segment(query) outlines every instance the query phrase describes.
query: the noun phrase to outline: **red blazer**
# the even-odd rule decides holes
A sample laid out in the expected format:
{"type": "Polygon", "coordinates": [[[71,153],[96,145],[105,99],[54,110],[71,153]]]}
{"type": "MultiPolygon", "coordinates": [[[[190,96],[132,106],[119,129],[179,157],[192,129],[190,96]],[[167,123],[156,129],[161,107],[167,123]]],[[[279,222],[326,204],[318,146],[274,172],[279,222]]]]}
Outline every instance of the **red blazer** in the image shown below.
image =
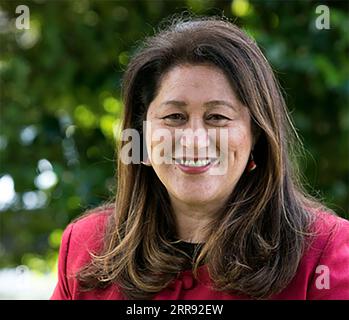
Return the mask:
{"type": "MultiPolygon", "coordinates": [[[[342,299],[349,300],[349,222],[343,219],[327,213],[319,213],[314,227],[320,232],[302,258],[295,276],[286,288],[280,293],[270,298],[275,300],[295,299],[299,300],[312,299],[342,299]]],[[[58,271],[58,282],[51,299],[81,299],[124,300],[125,298],[115,284],[103,289],[96,289],[88,292],[79,290],[79,285],[74,275],[81,267],[90,261],[89,251],[96,252],[100,247],[107,216],[111,213],[99,211],[69,225],[64,232],[59,254],[58,271]]],[[[239,296],[215,291],[210,288],[210,278],[205,264],[199,268],[199,276],[197,280],[193,278],[191,270],[187,270],[180,273],[167,288],[157,294],[153,299],[157,300],[194,300],[198,299],[209,300],[220,300],[249,299],[245,296],[239,296]]]]}

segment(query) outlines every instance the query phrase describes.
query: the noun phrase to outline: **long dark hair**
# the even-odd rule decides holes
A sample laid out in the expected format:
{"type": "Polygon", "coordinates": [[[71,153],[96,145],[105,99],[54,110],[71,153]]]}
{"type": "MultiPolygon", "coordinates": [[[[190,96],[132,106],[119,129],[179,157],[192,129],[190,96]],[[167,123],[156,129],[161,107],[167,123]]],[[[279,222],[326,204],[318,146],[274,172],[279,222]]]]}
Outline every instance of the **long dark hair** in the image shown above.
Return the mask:
{"type": "MultiPolygon", "coordinates": [[[[199,264],[206,264],[215,289],[249,296],[255,298],[267,298],[285,288],[294,276],[305,249],[306,240],[312,221],[311,209],[319,205],[302,190],[294,156],[296,152],[297,136],[289,116],[278,84],[266,59],[254,41],[236,26],[225,19],[213,17],[176,18],[164,29],[145,40],[144,44],[132,58],[124,75],[123,84],[124,117],[122,129],[135,128],[142,134],[142,122],[145,118],[148,106],[156,95],[162,75],[172,67],[181,64],[211,64],[221,69],[225,74],[238,98],[249,110],[253,122],[254,134],[259,134],[254,149],[254,157],[258,167],[251,175],[243,174],[231,194],[228,202],[217,215],[217,219],[209,225],[209,235],[199,254],[195,258],[193,269],[195,276],[199,264]]],[[[77,274],[83,288],[90,289],[116,283],[128,299],[148,299],[166,287],[187,262],[188,257],[174,246],[172,240],[176,238],[176,227],[167,191],[151,167],[135,164],[124,165],[119,158],[117,166],[117,192],[114,209],[107,223],[103,251],[92,255],[92,261],[77,274]]],[[[127,142],[121,142],[120,149],[127,142]]]]}

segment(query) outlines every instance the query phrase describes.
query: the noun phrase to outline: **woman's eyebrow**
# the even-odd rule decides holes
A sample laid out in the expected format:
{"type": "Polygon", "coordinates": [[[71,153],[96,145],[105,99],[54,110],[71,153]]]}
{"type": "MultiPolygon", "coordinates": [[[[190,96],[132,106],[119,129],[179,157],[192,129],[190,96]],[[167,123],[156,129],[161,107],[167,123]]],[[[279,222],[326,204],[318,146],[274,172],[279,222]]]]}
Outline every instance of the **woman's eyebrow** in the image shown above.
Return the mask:
{"type": "MultiPolygon", "coordinates": [[[[205,107],[212,108],[218,105],[224,105],[228,107],[233,109],[235,112],[237,109],[238,108],[231,103],[227,101],[223,100],[212,100],[207,102],[206,102],[203,104],[205,107]]],[[[163,102],[159,105],[162,106],[171,105],[179,107],[186,107],[187,105],[188,104],[184,101],[174,100],[169,100],[164,102],[163,102]]]]}

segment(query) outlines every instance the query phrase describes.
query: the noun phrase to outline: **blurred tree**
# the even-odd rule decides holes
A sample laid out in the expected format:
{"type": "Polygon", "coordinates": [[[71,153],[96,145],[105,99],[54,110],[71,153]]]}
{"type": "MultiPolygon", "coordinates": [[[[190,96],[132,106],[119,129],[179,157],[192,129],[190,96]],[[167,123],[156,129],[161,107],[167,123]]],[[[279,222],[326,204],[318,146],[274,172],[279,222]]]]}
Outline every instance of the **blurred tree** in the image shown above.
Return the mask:
{"type": "Polygon", "coordinates": [[[349,110],[348,105],[349,83],[348,77],[349,65],[347,57],[349,42],[348,7],[346,2],[321,1],[330,7],[330,30],[318,30],[315,26],[317,1],[249,1],[245,0],[223,1],[208,0],[166,1],[92,1],[87,0],[67,1],[0,1],[0,112],[1,117],[0,140],[1,165],[0,170],[0,268],[24,263],[41,270],[45,269],[41,259],[45,256],[48,262],[55,260],[62,230],[69,221],[87,209],[111,198],[114,192],[114,130],[118,130],[122,109],[120,98],[120,83],[123,71],[140,40],[151,33],[166,16],[188,9],[199,14],[224,14],[246,30],[259,44],[272,65],[284,89],[286,98],[307,152],[300,161],[303,172],[309,183],[308,188],[313,195],[320,189],[325,202],[339,214],[348,218],[349,207],[348,192],[349,164],[348,134],[349,128],[349,110]],[[17,5],[27,5],[30,10],[30,30],[17,30],[15,23],[17,5]]]}

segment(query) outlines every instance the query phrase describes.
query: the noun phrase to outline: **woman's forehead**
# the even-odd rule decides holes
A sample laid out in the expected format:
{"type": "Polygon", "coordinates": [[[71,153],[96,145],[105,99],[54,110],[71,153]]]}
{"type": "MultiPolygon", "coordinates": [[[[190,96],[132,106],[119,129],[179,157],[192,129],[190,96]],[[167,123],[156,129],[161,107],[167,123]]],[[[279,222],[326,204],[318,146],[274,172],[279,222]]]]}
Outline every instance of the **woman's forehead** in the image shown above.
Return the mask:
{"type": "Polygon", "coordinates": [[[208,65],[182,65],[173,68],[164,75],[160,81],[158,93],[154,100],[157,100],[158,103],[177,106],[181,106],[189,103],[190,100],[201,100],[202,104],[208,104],[212,101],[230,101],[226,103],[228,104],[236,105],[238,102],[234,91],[225,75],[219,68],[208,65]]]}

